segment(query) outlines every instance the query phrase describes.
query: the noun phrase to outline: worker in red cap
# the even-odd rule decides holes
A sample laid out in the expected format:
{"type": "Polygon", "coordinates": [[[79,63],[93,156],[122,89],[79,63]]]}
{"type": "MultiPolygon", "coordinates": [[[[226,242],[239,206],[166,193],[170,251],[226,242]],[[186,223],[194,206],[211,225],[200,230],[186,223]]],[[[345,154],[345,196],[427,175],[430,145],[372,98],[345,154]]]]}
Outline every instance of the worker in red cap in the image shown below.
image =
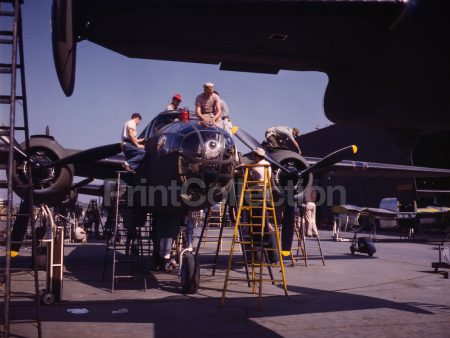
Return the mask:
{"type": "Polygon", "coordinates": [[[178,110],[178,107],[182,99],[181,95],[178,93],[177,93],[173,95],[171,103],[167,106],[166,110],[169,111],[178,110]]]}

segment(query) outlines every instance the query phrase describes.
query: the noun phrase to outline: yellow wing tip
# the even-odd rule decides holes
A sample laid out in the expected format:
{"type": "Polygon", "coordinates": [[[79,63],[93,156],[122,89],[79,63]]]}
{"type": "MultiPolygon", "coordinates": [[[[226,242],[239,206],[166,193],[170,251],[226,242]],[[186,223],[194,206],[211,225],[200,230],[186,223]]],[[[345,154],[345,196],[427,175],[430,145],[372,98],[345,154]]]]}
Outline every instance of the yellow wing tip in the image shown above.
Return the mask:
{"type": "Polygon", "coordinates": [[[19,255],[19,252],[17,251],[11,251],[10,253],[10,257],[15,257],[19,255]]]}
{"type": "Polygon", "coordinates": [[[236,133],[239,128],[240,127],[234,126],[233,126],[231,131],[232,131],[233,136],[235,133],[236,133]]]}
{"type": "Polygon", "coordinates": [[[352,145],[352,149],[354,154],[356,154],[358,150],[358,147],[356,145],[352,145]]]}

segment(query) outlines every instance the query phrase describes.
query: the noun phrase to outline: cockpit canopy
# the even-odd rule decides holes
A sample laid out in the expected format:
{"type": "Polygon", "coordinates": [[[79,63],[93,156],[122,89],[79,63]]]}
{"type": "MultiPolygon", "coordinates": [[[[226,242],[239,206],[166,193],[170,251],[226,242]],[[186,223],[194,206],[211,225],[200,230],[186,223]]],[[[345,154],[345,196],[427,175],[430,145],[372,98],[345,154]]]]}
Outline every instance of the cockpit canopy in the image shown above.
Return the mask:
{"type": "MultiPolygon", "coordinates": [[[[148,124],[138,138],[145,138],[146,140],[152,137],[155,133],[159,131],[164,127],[173,123],[173,122],[177,122],[181,120],[181,116],[182,109],[172,111],[164,111],[159,114],[148,124]]],[[[189,111],[185,110],[189,115],[189,121],[198,121],[198,118],[194,112],[189,111]]]]}

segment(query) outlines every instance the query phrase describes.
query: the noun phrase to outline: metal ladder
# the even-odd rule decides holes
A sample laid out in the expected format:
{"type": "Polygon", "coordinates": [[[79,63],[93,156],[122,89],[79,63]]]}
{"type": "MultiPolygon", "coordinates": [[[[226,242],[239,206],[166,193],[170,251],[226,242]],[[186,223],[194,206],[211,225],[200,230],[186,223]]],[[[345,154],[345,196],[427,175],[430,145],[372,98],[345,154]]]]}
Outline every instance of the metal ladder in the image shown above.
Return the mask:
{"type": "Polygon", "coordinates": [[[102,280],[104,283],[108,261],[110,260],[112,264],[111,273],[111,292],[114,293],[116,281],[120,279],[142,279],[144,292],[147,290],[147,280],[145,276],[143,255],[144,257],[144,252],[143,239],[141,226],[135,227],[138,217],[133,211],[130,214],[130,207],[122,205],[127,203],[127,194],[121,195],[124,187],[121,179],[126,175],[131,175],[125,171],[117,171],[116,190],[114,205],[114,220],[113,229],[109,229],[110,233],[106,233],[106,249],[103,270],[102,280]],[[128,263],[130,268],[130,273],[125,275],[117,273],[118,264],[128,263]],[[126,222],[134,225],[133,229],[124,227],[120,230],[118,225],[126,222]],[[135,263],[140,273],[140,276],[133,271],[135,263]],[[126,243],[122,245],[122,236],[126,236],[126,243]],[[136,231],[132,239],[130,231],[136,231]],[[109,252],[112,251],[112,257],[109,259],[109,252]],[[123,218],[121,223],[119,215],[123,218]]]}
{"type": "Polygon", "coordinates": [[[91,199],[88,206],[83,219],[82,224],[83,227],[86,232],[92,232],[92,227],[94,227],[94,232],[96,239],[99,239],[100,235],[100,227],[102,230],[102,234],[104,231],[104,229],[100,213],[96,199],[91,199]]]}
{"type": "MultiPolygon", "coordinates": [[[[291,266],[295,266],[295,264],[299,255],[299,251],[301,250],[305,266],[308,266],[308,258],[315,257],[311,255],[308,256],[307,247],[306,243],[307,243],[305,232],[306,232],[305,225],[305,213],[304,206],[296,208],[296,218],[294,230],[297,238],[297,247],[293,247],[291,250],[291,266]],[[296,257],[294,254],[295,249],[297,252],[296,257]]],[[[316,240],[318,249],[320,254],[314,256],[320,258],[322,262],[323,266],[325,266],[325,259],[322,250],[319,236],[318,235],[314,238],[311,238],[312,241],[316,240]]]]}
{"type": "Polygon", "coordinates": [[[300,250],[306,267],[308,264],[307,259],[307,255],[305,241],[305,230],[304,225],[303,218],[296,214],[295,218],[294,229],[294,234],[296,238],[293,239],[294,242],[297,241],[297,245],[291,248],[291,266],[294,267],[300,255],[300,250]],[[296,254],[294,253],[296,250],[296,254]]]}
{"type": "Polygon", "coordinates": [[[250,265],[250,280],[252,289],[252,293],[256,294],[256,286],[258,286],[258,305],[261,306],[262,298],[263,283],[268,282],[272,283],[279,282],[283,283],[283,289],[286,296],[288,295],[284,267],[281,250],[280,235],[278,227],[269,173],[269,164],[256,164],[252,165],[245,165],[244,179],[241,193],[239,201],[238,209],[224,284],[221,301],[222,306],[224,303],[229,281],[247,281],[246,279],[240,278],[230,278],[230,273],[233,260],[234,249],[236,244],[244,245],[249,254],[249,261],[245,263],[250,265]],[[264,176],[263,180],[252,180],[250,174],[251,169],[257,167],[264,167],[264,176]],[[279,262],[269,262],[267,252],[277,252],[279,258],[279,262]],[[271,232],[275,236],[275,248],[268,247],[267,242],[267,237],[271,232]],[[279,267],[281,270],[281,279],[274,279],[272,272],[271,267],[279,267]],[[268,225],[269,217],[273,223],[273,230],[271,231],[265,229],[268,225]],[[264,267],[268,267],[270,278],[266,278],[263,272],[264,267]],[[249,214],[248,217],[244,217],[243,213],[249,214]],[[240,236],[241,233],[245,234],[240,236]]]}
{"type": "MultiPolygon", "coordinates": [[[[29,138],[28,117],[26,93],[24,54],[22,32],[22,28],[21,5],[23,1],[15,0],[1,0],[0,3],[0,42],[0,47],[5,50],[11,49],[11,62],[0,62],[0,76],[10,76],[10,93],[0,93],[0,104],[3,106],[9,106],[9,124],[5,125],[0,125],[0,138],[8,147],[8,159],[6,168],[1,168],[7,170],[7,194],[8,204],[7,209],[6,234],[5,245],[6,249],[5,266],[5,297],[3,329],[4,337],[10,337],[10,311],[11,289],[11,238],[13,198],[13,183],[12,179],[13,175],[15,155],[19,153],[26,158],[26,154],[15,141],[15,131],[23,131],[25,135],[25,140],[26,150],[30,148],[29,138]],[[23,126],[16,126],[16,103],[21,104],[23,113],[23,126]],[[17,95],[17,71],[20,71],[21,95],[17,95]],[[8,25],[8,28],[2,28],[3,24],[8,25]]],[[[42,337],[40,309],[40,298],[38,272],[37,255],[33,255],[36,313],[38,337],[42,337]]],[[[31,174],[29,174],[28,181],[30,188],[29,194],[28,213],[31,225],[32,233],[32,242],[33,252],[36,252],[36,236],[34,224],[33,209],[33,196],[31,174]]]]}

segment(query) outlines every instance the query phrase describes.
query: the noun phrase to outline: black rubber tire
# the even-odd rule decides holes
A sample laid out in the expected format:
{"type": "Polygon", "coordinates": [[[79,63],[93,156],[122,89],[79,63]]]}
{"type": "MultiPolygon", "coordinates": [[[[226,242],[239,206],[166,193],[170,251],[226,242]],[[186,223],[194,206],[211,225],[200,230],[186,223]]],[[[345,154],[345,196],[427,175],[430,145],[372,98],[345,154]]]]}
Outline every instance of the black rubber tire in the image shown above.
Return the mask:
{"type": "Polygon", "coordinates": [[[373,252],[369,252],[368,255],[370,257],[374,256],[373,255],[373,252]]]}
{"type": "Polygon", "coordinates": [[[55,303],[55,297],[54,293],[50,292],[47,292],[46,290],[43,290],[43,295],[42,293],[41,300],[42,304],[47,305],[51,305],[55,303]]]}
{"type": "Polygon", "coordinates": [[[198,262],[197,257],[192,254],[193,253],[188,252],[183,255],[181,278],[182,292],[185,294],[192,294],[196,293],[199,287],[200,279],[200,270],[198,262]]]}
{"type": "Polygon", "coordinates": [[[354,249],[353,244],[350,248],[350,251],[353,256],[355,253],[355,247],[354,249]]]}

